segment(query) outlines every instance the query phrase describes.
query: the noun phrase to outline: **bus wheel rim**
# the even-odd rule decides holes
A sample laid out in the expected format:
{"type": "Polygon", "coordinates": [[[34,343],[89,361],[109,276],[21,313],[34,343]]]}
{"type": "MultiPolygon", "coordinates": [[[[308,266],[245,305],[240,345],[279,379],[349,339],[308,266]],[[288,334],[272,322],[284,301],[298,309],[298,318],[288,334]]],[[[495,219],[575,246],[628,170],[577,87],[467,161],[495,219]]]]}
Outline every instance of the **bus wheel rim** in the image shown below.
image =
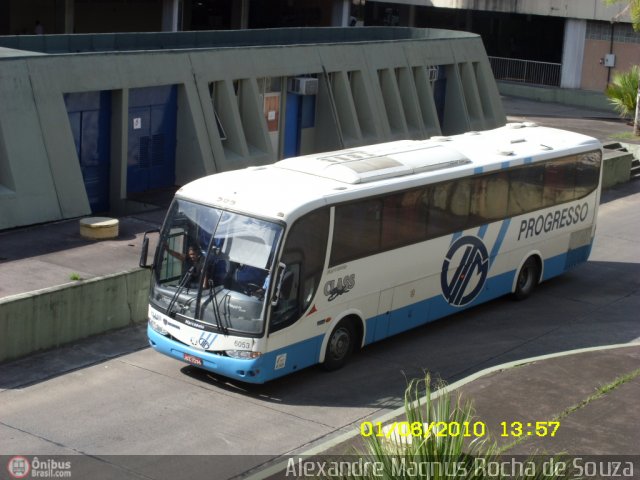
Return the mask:
{"type": "Polygon", "coordinates": [[[346,355],[348,351],[350,344],[350,337],[348,331],[343,328],[339,328],[334,334],[331,339],[330,346],[330,352],[332,357],[336,359],[340,359],[346,355]]]}

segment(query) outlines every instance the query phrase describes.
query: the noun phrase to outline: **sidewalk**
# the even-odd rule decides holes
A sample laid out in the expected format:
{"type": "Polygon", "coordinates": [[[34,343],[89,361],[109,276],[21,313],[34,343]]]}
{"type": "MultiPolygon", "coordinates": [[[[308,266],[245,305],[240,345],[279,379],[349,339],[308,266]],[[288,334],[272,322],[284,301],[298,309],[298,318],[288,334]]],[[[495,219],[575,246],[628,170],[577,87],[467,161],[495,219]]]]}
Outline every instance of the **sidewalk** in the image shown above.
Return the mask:
{"type": "Polygon", "coordinates": [[[165,208],[158,208],[152,211],[120,218],[118,239],[98,241],[88,240],[80,236],[78,219],[68,220],[52,223],[21,228],[0,232],[0,299],[10,296],[74,282],[76,275],[85,280],[133,269],[138,266],[144,232],[161,226],[165,212],[165,208]]]}

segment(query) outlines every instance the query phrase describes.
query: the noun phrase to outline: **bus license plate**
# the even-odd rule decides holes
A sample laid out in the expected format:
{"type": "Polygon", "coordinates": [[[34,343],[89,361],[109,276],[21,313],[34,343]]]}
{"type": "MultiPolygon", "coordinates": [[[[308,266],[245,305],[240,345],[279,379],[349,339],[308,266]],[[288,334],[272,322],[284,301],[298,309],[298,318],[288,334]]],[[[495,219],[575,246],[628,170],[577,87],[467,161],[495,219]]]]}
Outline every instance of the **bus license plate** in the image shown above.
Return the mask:
{"type": "Polygon", "coordinates": [[[198,366],[202,366],[204,361],[200,358],[189,354],[184,353],[183,356],[184,360],[192,364],[198,366]]]}

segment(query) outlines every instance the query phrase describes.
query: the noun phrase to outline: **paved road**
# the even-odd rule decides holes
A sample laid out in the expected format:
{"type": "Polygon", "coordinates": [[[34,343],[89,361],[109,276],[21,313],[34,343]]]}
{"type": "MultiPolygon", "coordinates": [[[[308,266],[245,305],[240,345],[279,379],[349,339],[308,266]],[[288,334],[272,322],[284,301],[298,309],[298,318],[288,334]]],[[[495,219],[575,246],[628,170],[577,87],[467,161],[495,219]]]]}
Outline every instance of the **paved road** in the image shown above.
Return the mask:
{"type": "MultiPolygon", "coordinates": [[[[365,348],[345,369],[328,374],[314,367],[260,387],[228,382],[215,376],[181,364],[146,348],[143,328],[128,330],[3,365],[0,371],[0,454],[87,454],[91,460],[135,477],[143,471],[147,478],[165,478],[148,472],[151,463],[157,468],[160,460],[144,460],[117,455],[192,454],[225,455],[249,454],[255,457],[212,457],[217,464],[213,478],[225,478],[283,454],[299,451],[342,432],[352,430],[357,421],[384,413],[399,404],[407,379],[420,376],[427,370],[451,382],[487,367],[516,359],[577,348],[629,342],[640,338],[637,313],[640,308],[640,251],[637,234],[640,230],[640,183],[635,182],[605,194],[600,211],[598,231],[590,262],[563,276],[541,285],[533,297],[524,302],[501,299],[365,348]]],[[[164,475],[171,471],[171,457],[160,462],[164,475]]]]}

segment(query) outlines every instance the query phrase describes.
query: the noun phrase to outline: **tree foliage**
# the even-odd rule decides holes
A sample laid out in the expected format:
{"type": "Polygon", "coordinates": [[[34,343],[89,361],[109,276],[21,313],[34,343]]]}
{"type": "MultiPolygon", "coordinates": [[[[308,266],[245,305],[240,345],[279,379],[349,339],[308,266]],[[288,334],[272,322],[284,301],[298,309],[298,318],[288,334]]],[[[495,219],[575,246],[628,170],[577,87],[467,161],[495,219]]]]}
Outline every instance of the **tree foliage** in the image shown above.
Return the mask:
{"type": "Polygon", "coordinates": [[[615,110],[624,118],[633,118],[636,110],[636,102],[638,90],[638,86],[640,75],[640,66],[634,65],[629,71],[614,73],[611,83],[605,88],[605,93],[615,110]]]}
{"type": "MultiPolygon", "coordinates": [[[[627,3],[626,7],[615,17],[617,17],[621,16],[626,13],[629,12],[633,27],[634,31],[639,32],[640,30],[640,0],[604,0],[604,4],[610,5],[618,3],[623,2],[627,3]]],[[[615,18],[611,20],[613,21],[617,19],[615,18]]]]}

